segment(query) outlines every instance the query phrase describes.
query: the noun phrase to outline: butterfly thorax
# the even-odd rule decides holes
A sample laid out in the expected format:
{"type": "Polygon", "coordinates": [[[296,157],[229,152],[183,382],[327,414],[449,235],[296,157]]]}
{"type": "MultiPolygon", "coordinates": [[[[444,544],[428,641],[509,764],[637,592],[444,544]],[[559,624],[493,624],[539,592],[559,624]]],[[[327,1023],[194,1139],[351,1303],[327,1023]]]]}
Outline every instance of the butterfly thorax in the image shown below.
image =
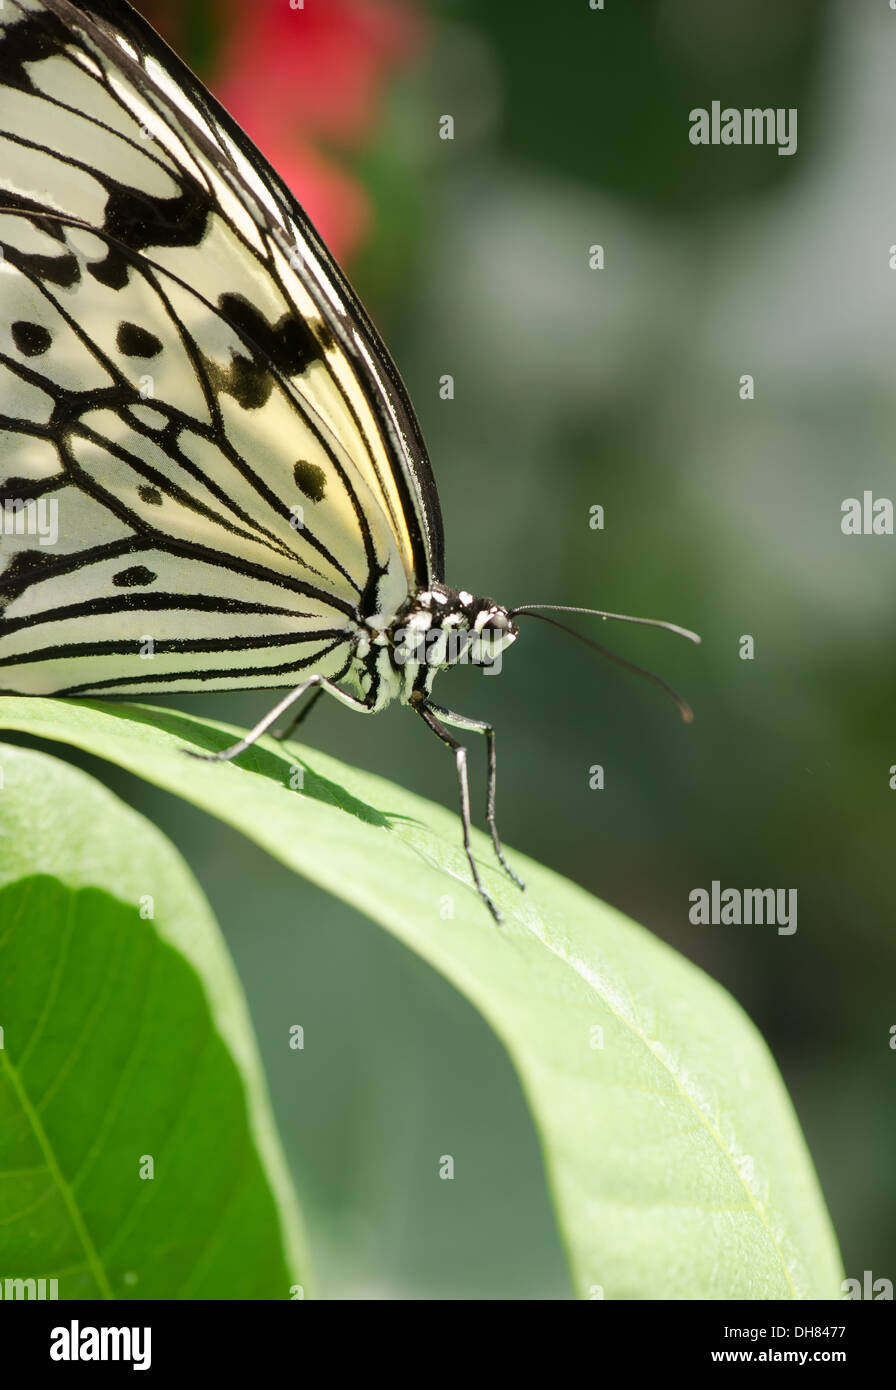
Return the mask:
{"type": "Polygon", "coordinates": [[[354,676],[361,690],[371,699],[371,708],[380,709],[395,698],[414,705],[429,696],[436,673],[453,665],[466,664],[496,667],[502,651],[516,640],[518,632],[507,610],[493,601],[437,583],[413,596],[391,622],[376,618],[369,620],[359,638],[354,676]]]}

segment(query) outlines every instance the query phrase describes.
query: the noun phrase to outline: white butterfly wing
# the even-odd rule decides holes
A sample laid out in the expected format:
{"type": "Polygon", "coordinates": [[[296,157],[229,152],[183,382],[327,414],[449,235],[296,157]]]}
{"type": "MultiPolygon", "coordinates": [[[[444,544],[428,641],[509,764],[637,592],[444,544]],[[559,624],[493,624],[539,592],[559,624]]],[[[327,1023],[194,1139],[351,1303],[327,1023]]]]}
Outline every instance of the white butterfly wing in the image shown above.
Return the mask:
{"type": "Polygon", "coordinates": [[[360,623],[390,621],[410,596],[442,572],[442,540],[437,498],[418,428],[392,363],[350,290],[292,199],[247,140],[142,21],[125,8],[54,0],[9,0],[0,14],[0,504],[0,687],[27,693],[109,694],[295,684],[304,670],[339,679],[351,665],[360,623]]]}

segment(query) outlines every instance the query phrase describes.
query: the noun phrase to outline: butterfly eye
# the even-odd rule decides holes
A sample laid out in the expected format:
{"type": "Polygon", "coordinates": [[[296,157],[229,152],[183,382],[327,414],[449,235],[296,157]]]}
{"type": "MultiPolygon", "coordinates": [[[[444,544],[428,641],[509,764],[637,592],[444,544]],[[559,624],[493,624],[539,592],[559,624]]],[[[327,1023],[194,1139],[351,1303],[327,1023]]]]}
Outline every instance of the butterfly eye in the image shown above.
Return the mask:
{"type": "Polygon", "coordinates": [[[502,610],[496,610],[488,615],[480,630],[484,632],[503,635],[510,633],[515,635],[516,630],[507,613],[502,610]]]}

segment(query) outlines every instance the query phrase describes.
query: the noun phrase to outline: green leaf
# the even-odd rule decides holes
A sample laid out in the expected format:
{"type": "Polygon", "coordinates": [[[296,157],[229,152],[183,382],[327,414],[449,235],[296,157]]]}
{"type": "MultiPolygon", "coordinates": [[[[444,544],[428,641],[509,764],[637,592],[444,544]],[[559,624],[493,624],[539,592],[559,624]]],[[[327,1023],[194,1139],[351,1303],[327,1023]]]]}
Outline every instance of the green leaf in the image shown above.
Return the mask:
{"type": "MultiPolygon", "coordinates": [[[[182,796],[241,830],[283,861],[383,925],[439,970],[475,1004],[502,1040],[516,1067],[541,1136],[548,1179],[579,1295],[593,1298],[736,1299],[839,1298],[842,1273],[834,1236],[791,1104],[762,1038],[726,992],[652,935],[556,875],[517,854],[511,858],[528,884],[523,895],[496,868],[489,842],[477,834],[474,847],[488,887],[508,918],[498,929],[471,888],[455,815],[311,749],[264,740],[235,764],[201,764],[184,756],[182,747],[221,748],[234,740],[234,730],[188,716],[139,706],[108,706],[11,697],[0,700],[0,724],[86,749],[182,796]]],[[[459,1159],[454,1181],[476,1182],[459,1159]]]]}
{"type": "Polygon", "coordinates": [[[245,1003],[210,909],[179,855],[158,831],[89,776],[46,754],[0,744],[0,1270],[5,1278],[58,1278],[58,1297],[169,1299],[290,1298],[303,1262],[301,1230],[270,1112],[245,1003]]]}

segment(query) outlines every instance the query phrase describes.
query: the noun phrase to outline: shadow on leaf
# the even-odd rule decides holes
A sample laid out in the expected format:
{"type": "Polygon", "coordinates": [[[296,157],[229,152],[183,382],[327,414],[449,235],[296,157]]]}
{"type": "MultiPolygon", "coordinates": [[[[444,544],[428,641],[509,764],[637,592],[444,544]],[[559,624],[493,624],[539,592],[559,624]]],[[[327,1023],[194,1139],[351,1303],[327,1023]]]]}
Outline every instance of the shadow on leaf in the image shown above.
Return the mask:
{"type": "MultiPolygon", "coordinates": [[[[316,772],[303,757],[289,751],[291,745],[282,744],[277,751],[257,742],[233,762],[234,766],[266,778],[290,790],[290,780],[294,767],[302,768],[301,795],[338,808],[369,824],[388,829],[398,820],[406,821],[410,819],[384,812],[355,796],[340,784],[316,772]]],[[[211,727],[205,721],[183,713],[122,703],[108,704],[98,701],[77,701],[80,707],[93,709],[131,724],[140,724],[161,730],[191,746],[209,752],[221,751],[235,740],[232,732],[211,727]]]]}

